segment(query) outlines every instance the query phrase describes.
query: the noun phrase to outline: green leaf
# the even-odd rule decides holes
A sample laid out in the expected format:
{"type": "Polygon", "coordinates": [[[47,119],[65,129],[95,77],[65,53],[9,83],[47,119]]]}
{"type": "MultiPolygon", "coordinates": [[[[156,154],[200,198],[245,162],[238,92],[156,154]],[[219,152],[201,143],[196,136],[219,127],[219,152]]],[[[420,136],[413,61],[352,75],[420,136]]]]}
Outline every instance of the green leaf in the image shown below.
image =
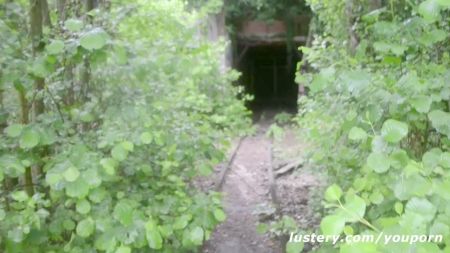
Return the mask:
{"type": "Polygon", "coordinates": [[[95,227],[95,224],[93,219],[89,217],[79,222],[76,228],[76,233],[80,236],[85,238],[90,236],[94,231],[95,227]]]}
{"type": "Polygon", "coordinates": [[[66,194],[70,197],[77,198],[82,199],[80,198],[85,198],[89,193],[89,186],[85,180],[83,178],[79,177],[76,181],[72,182],[69,182],[66,186],[66,194]]]}
{"type": "Polygon", "coordinates": [[[1,171],[7,175],[13,177],[18,177],[22,176],[25,172],[25,167],[23,163],[15,156],[13,155],[9,155],[5,154],[5,155],[0,156],[0,159],[1,171]]]}
{"type": "Polygon", "coordinates": [[[69,182],[73,182],[78,179],[79,175],[80,177],[80,173],[79,171],[76,167],[72,166],[71,166],[66,170],[65,171],[63,175],[65,180],[69,182]]]}
{"type": "Polygon", "coordinates": [[[410,161],[410,159],[406,151],[402,149],[398,149],[398,150],[393,151],[389,157],[391,167],[398,169],[400,169],[406,166],[407,166],[410,161]]]}
{"type": "Polygon", "coordinates": [[[56,55],[62,53],[64,51],[64,47],[65,45],[63,41],[59,40],[54,40],[46,46],[46,50],[49,54],[56,55]]]}
{"type": "Polygon", "coordinates": [[[152,142],[153,138],[152,134],[149,132],[145,132],[141,134],[140,139],[143,144],[150,144],[152,142]]]}
{"type": "Polygon", "coordinates": [[[304,243],[302,242],[287,242],[286,247],[286,253],[300,253],[302,252],[304,247],[304,243]]]}
{"type": "Polygon", "coordinates": [[[119,221],[119,222],[125,226],[128,226],[132,224],[133,222],[133,208],[129,204],[124,201],[120,201],[115,207],[113,213],[114,218],[119,221]]]}
{"type": "Polygon", "coordinates": [[[367,137],[367,132],[362,129],[358,127],[352,127],[350,130],[348,137],[351,140],[356,141],[365,140],[367,137]]]}
{"type": "Polygon", "coordinates": [[[414,109],[419,112],[422,113],[428,113],[428,112],[430,109],[432,102],[432,100],[430,96],[426,96],[422,95],[423,96],[418,96],[412,99],[411,100],[410,102],[414,109]]]}
{"type": "Polygon", "coordinates": [[[23,202],[27,200],[28,200],[29,197],[28,196],[26,192],[24,191],[16,191],[12,193],[11,196],[12,199],[19,202],[23,202]]]}
{"type": "Polygon", "coordinates": [[[440,6],[436,0],[426,0],[420,4],[418,9],[418,13],[423,16],[423,17],[426,21],[431,22],[437,21],[441,17],[440,14],[440,10],[441,10],[440,6]]]}
{"type": "Polygon", "coordinates": [[[354,242],[356,243],[343,244],[340,249],[340,253],[379,253],[381,252],[377,250],[377,247],[375,243],[361,242],[354,242]]]}
{"type": "Polygon", "coordinates": [[[394,209],[397,214],[401,215],[403,212],[403,204],[400,202],[396,202],[394,206],[394,209]]]}
{"type": "Polygon", "coordinates": [[[400,56],[404,54],[404,52],[409,48],[405,46],[400,44],[391,44],[391,48],[390,49],[393,54],[397,56],[400,56]]]}
{"type": "Polygon", "coordinates": [[[98,188],[94,188],[90,193],[88,197],[90,198],[88,199],[95,203],[99,203],[103,201],[108,195],[108,194],[104,188],[100,187],[98,188]]]}
{"type": "Polygon", "coordinates": [[[441,110],[434,110],[429,113],[428,116],[431,122],[433,127],[438,131],[448,136],[450,136],[450,113],[445,112],[441,110]]]}
{"type": "Polygon", "coordinates": [[[374,171],[378,173],[383,173],[389,170],[390,166],[391,166],[389,157],[382,153],[372,153],[368,156],[367,161],[367,166],[374,171]]]}
{"type": "Polygon", "coordinates": [[[81,31],[81,30],[83,27],[83,22],[79,20],[75,19],[67,19],[64,24],[66,29],[67,29],[72,32],[76,32],[81,31]]]}
{"type": "Polygon", "coordinates": [[[450,153],[448,152],[443,152],[440,157],[439,162],[440,165],[445,168],[449,169],[450,167],[450,153]]]}
{"type": "Polygon", "coordinates": [[[275,123],[269,127],[269,128],[267,132],[267,136],[273,139],[274,140],[281,140],[284,135],[284,130],[275,123]]]}
{"type": "Polygon", "coordinates": [[[201,176],[206,176],[211,175],[212,171],[213,173],[213,167],[208,164],[204,164],[206,163],[199,165],[198,167],[198,171],[201,176]]]}
{"type": "Polygon", "coordinates": [[[93,30],[82,35],[80,39],[80,45],[84,48],[88,50],[97,50],[102,48],[106,45],[108,36],[104,30],[99,28],[97,28],[93,30]]]}
{"type": "Polygon", "coordinates": [[[340,216],[344,217],[347,222],[356,222],[363,218],[365,213],[366,208],[366,204],[364,200],[358,196],[356,195],[352,195],[354,196],[349,197],[345,204],[343,205],[343,209],[340,216]]]}
{"type": "Polygon", "coordinates": [[[121,144],[124,148],[125,150],[130,152],[133,151],[134,147],[134,144],[131,142],[127,141],[123,141],[121,144]]]}
{"type": "Polygon", "coordinates": [[[173,228],[176,230],[184,229],[192,218],[192,215],[188,214],[184,214],[186,215],[182,215],[176,218],[175,222],[173,224],[173,228]]]}
{"type": "Polygon", "coordinates": [[[96,249],[103,251],[109,252],[113,252],[114,249],[116,249],[117,241],[113,233],[113,231],[109,230],[108,230],[99,237],[97,237],[94,244],[96,249]]]}
{"type": "Polygon", "coordinates": [[[90,212],[91,208],[91,206],[88,200],[84,199],[80,199],[82,200],[78,200],[76,204],[76,211],[81,214],[86,214],[90,212]]]}
{"type": "Polygon", "coordinates": [[[396,182],[393,188],[395,196],[400,200],[406,200],[414,196],[424,196],[429,193],[432,187],[431,182],[423,177],[419,175],[413,175],[408,177],[404,177],[396,182]]]}
{"type": "Polygon", "coordinates": [[[101,159],[100,162],[101,165],[104,169],[106,173],[107,174],[113,176],[111,175],[115,175],[115,169],[118,165],[117,161],[111,158],[103,158],[105,159],[101,159]]]}
{"type": "Polygon", "coordinates": [[[124,148],[122,144],[116,144],[111,151],[111,154],[114,159],[118,161],[123,161],[127,158],[128,154],[128,151],[124,148]]]}
{"type": "Polygon", "coordinates": [[[445,179],[447,180],[434,180],[433,182],[434,192],[439,196],[447,200],[450,200],[450,179],[445,179]]]}
{"type": "Polygon", "coordinates": [[[348,225],[344,227],[344,234],[347,235],[354,235],[354,229],[350,226],[348,225]]]}
{"type": "Polygon", "coordinates": [[[431,228],[430,229],[430,235],[442,235],[445,237],[443,238],[448,238],[449,235],[450,237],[450,226],[441,222],[435,221],[431,228]]]}
{"type": "Polygon", "coordinates": [[[53,70],[53,65],[46,61],[48,60],[42,56],[43,57],[40,57],[36,58],[28,69],[28,72],[36,77],[45,78],[51,74],[53,70]]]}
{"type": "Polygon", "coordinates": [[[126,48],[122,46],[118,45],[117,44],[114,48],[115,57],[119,65],[125,65],[128,61],[128,54],[126,48]]]}
{"type": "Polygon", "coordinates": [[[345,226],[345,221],[343,217],[338,215],[331,215],[323,218],[320,225],[321,230],[324,235],[340,235],[342,232],[345,226]]]}
{"type": "Polygon", "coordinates": [[[268,232],[270,228],[268,224],[264,223],[258,223],[258,224],[256,228],[257,233],[262,235],[263,234],[267,233],[268,232]]]}
{"type": "Polygon", "coordinates": [[[424,34],[420,37],[420,41],[425,43],[427,46],[431,46],[433,44],[446,40],[448,36],[448,34],[446,31],[439,29],[435,29],[425,34],[424,34]]]}
{"type": "Polygon", "coordinates": [[[430,169],[434,169],[440,163],[442,152],[440,149],[434,148],[425,153],[422,158],[423,165],[428,168],[430,169]]]}
{"type": "Polygon", "coordinates": [[[314,77],[310,85],[309,85],[311,93],[316,93],[325,89],[330,84],[333,79],[333,78],[335,71],[334,69],[330,67],[331,68],[322,69],[320,73],[314,76],[314,77]]]}
{"type": "Polygon", "coordinates": [[[0,209],[0,221],[3,221],[4,220],[6,216],[6,212],[2,209],[0,209]]]}
{"type": "Polygon", "coordinates": [[[20,147],[23,149],[30,149],[38,145],[39,143],[40,138],[39,134],[36,130],[32,129],[26,129],[23,133],[20,139],[20,147]]]}
{"type": "Polygon", "coordinates": [[[325,192],[325,199],[330,202],[337,201],[341,198],[342,194],[342,190],[341,189],[338,185],[334,184],[330,186],[329,186],[325,192]]]}
{"type": "Polygon", "coordinates": [[[67,219],[63,221],[63,225],[64,229],[69,230],[67,231],[71,231],[75,229],[76,228],[76,224],[73,220],[69,219],[67,219]]]}
{"type": "Polygon", "coordinates": [[[382,135],[385,140],[391,143],[396,143],[398,142],[406,136],[407,136],[408,132],[408,126],[406,123],[398,121],[393,119],[388,119],[390,120],[385,121],[382,127],[381,132],[382,135]]]}
{"type": "MultiPolygon", "coordinates": [[[[10,240],[16,243],[19,243],[23,241],[25,236],[24,233],[23,229],[22,229],[18,227],[15,227],[8,231],[7,235],[10,240]]],[[[23,252],[17,251],[15,252],[19,252],[21,253],[23,252]]]]}
{"type": "Polygon", "coordinates": [[[204,232],[202,228],[198,226],[196,227],[190,231],[190,239],[194,244],[199,246],[203,244],[204,236],[204,232]]]}
{"type": "Polygon", "coordinates": [[[378,41],[373,44],[375,50],[379,52],[385,53],[392,52],[394,55],[399,56],[403,55],[403,54],[408,48],[405,46],[399,44],[393,43],[387,43],[383,41],[378,41]]]}
{"type": "Polygon", "coordinates": [[[408,201],[405,210],[406,213],[410,212],[413,213],[420,214],[422,218],[424,218],[427,222],[432,221],[437,211],[437,209],[431,202],[424,198],[417,198],[415,197],[408,201]]]}
{"type": "Polygon", "coordinates": [[[376,41],[378,42],[374,42],[373,46],[376,51],[386,53],[388,52],[390,48],[390,44],[387,43],[382,41],[376,41]]]}
{"type": "Polygon", "coordinates": [[[437,0],[437,2],[440,6],[445,7],[449,9],[450,7],[450,0],[437,0]]]}
{"type": "Polygon", "coordinates": [[[383,202],[384,198],[383,194],[381,192],[377,191],[376,191],[372,193],[371,193],[369,197],[369,199],[372,203],[377,204],[381,204],[383,202]]]}
{"type": "Polygon", "coordinates": [[[22,124],[11,124],[13,125],[9,125],[5,130],[5,134],[10,137],[14,138],[20,136],[24,127],[22,124]]]}
{"type": "Polygon", "coordinates": [[[131,248],[126,246],[121,246],[114,252],[117,253],[131,253],[131,248]]]}
{"type": "Polygon", "coordinates": [[[361,70],[353,71],[344,71],[342,72],[340,77],[342,80],[342,82],[346,84],[347,91],[353,94],[360,94],[360,92],[368,86],[370,85],[371,81],[369,73],[364,70],[359,69],[361,70]]]}
{"type": "Polygon", "coordinates": [[[215,209],[214,212],[214,216],[217,221],[222,222],[226,219],[226,214],[220,209],[215,209]]]}
{"type": "Polygon", "coordinates": [[[155,223],[151,220],[147,222],[145,227],[146,229],[146,236],[149,247],[153,249],[161,249],[163,241],[161,236],[155,224],[155,223]]]}

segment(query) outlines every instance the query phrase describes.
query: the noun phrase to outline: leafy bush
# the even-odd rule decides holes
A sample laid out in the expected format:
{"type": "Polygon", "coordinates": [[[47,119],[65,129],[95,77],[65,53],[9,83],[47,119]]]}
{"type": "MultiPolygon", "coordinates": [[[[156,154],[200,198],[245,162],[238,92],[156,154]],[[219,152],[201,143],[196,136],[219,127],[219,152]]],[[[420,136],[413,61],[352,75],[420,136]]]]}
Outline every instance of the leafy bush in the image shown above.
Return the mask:
{"type": "Polygon", "coordinates": [[[333,246],[325,244],[319,252],[450,252],[450,207],[448,203],[450,196],[450,144],[449,140],[450,112],[450,86],[449,23],[450,5],[448,1],[431,0],[421,1],[388,1],[387,5],[372,10],[367,1],[331,1],[309,0],[313,10],[318,12],[323,31],[323,35],[318,35],[312,47],[303,49],[306,60],[318,72],[298,76],[298,81],[307,83],[312,94],[311,98],[302,98],[300,102],[302,110],[298,117],[299,124],[307,130],[307,138],[317,147],[311,151],[311,165],[325,169],[329,172],[332,185],[327,189],[325,196],[326,206],[330,210],[321,222],[321,231],[325,234],[377,234],[382,232],[386,235],[396,234],[443,235],[443,243],[391,243],[387,244],[361,243],[333,246]],[[352,48],[351,38],[358,38],[357,46],[352,48]],[[344,12],[351,15],[337,15],[344,12]],[[345,31],[339,35],[336,31],[345,31]]]}
{"type": "MultiPolygon", "coordinates": [[[[2,109],[8,112],[7,125],[0,137],[0,252],[185,252],[194,250],[206,240],[216,225],[225,219],[219,194],[198,192],[190,183],[197,175],[208,175],[216,164],[223,160],[229,138],[248,126],[247,113],[230,82],[237,78],[236,73],[221,73],[219,56],[222,46],[205,41],[197,35],[198,12],[187,12],[181,1],[136,1],[123,5],[101,6],[91,11],[84,18],[76,16],[81,6],[73,5],[65,20],[46,30],[43,37],[44,49],[32,58],[23,23],[26,19],[10,10],[26,13],[27,3],[5,3],[6,14],[0,21],[1,36],[7,41],[0,46],[2,72],[1,87],[3,91],[2,109]],[[27,120],[21,120],[28,107],[34,106],[42,98],[46,110],[40,114],[26,115],[27,120]],[[32,84],[39,78],[46,81],[44,89],[38,90],[32,84]],[[31,172],[32,178],[26,178],[27,172],[31,172]]],[[[54,19],[57,13],[50,9],[50,16],[54,19]]]]}

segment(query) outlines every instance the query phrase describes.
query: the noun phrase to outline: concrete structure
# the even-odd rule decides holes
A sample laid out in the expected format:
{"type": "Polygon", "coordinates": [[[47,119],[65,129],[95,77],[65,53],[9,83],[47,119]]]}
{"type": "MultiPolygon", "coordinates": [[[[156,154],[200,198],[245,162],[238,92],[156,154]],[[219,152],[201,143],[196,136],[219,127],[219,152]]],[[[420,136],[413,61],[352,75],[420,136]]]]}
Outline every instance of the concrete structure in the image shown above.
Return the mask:
{"type": "Polygon", "coordinates": [[[298,88],[294,81],[296,69],[296,63],[300,60],[301,56],[298,47],[306,42],[309,25],[309,16],[299,16],[294,19],[294,23],[289,32],[284,21],[278,20],[269,21],[251,20],[243,21],[237,29],[236,34],[230,35],[227,31],[224,11],[217,14],[209,16],[206,22],[207,28],[207,37],[210,41],[217,42],[222,40],[229,42],[224,54],[221,56],[222,68],[223,71],[231,67],[239,70],[242,74],[240,82],[248,93],[254,95],[255,99],[250,106],[255,107],[262,105],[295,107],[297,103],[298,88]]]}

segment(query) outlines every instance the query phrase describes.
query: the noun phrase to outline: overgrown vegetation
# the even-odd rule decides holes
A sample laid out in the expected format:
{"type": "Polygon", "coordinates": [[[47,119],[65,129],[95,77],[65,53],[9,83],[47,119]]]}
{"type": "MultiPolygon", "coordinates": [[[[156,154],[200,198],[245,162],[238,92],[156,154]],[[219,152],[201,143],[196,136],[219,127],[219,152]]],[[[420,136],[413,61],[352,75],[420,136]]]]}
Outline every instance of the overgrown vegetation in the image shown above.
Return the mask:
{"type": "Polygon", "coordinates": [[[238,76],[233,72],[221,74],[218,54],[223,46],[205,42],[197,32],[199,22],[209,10],[205,8],[188,12],[181,1],[154,0],[150,1],[133,0],[124,2],[96,1],[43,0],[17,1],[1,0],[0,5],[0,92],[0,252],[16,253],[29,252],[184,252],[194,250],[206,240],[215,226],[225,219],[218,193],[200,193],[190,185],[194,177],[210,173],[214,165],[223,160],[229,138],[247,126],[246,111],[242,103],[235,98],[238,91],[230,84],[238,76]]]}
{"type": "MultiPolygon", "coordinates": [[[[294,46],[289,41],[296,16],[309,11],[302,1],[286,0],[226,1],[224,9],[220,0],[153,0],[103,1],[85,0],[0,0],[0,252],[14,253],[31,252],[117,252],[195,252],[209,237],[216,225],[225,220],[219,193],[197,191],[192,183],[197,176],[211,173],[213,166],[224,160],[230,138],[249,128],[248,113],[239,97],[239,90],[231,84],[238,77],[234,71],[224,72],[219,59],[224,45],[207,42],[202,36],[204,21],[209,13],[224,10],[232,25],[249,18],[268,20],[281,19],[287,26],[288,51],[294,46]]],[[[322,234],[443,235],[442,243],[384,243],[323,244],[316,252],[364,253],[391,252],[450,253],[450,40],[450,0],[306,0],[315,15],[313,30],[316,34],[312,46],[301,48],[305,58],[298,67],[313,72],[297,74],[297,83],[308,85],[310,97],[301,97],[297,121],[311,144],[309,166],[328,171],[330,183],[325,193],[325,214],[320,225],[322,234]]],[[[295,229],[294,221],[285,215],[271,230],[282,235],[295,229]]],[[[289,243],[286,248],[289,253],[302,252],[303,244],[289,243]]],[[[268,133],[274,138],[282,134],[282,129],[274,124],[268,133]]],[[[281,124],[289,122],[285,114],[275,118],[281,124]]]]}
{"type": "Polygon", "coordinates": [[[317,35],[311,48],[301,48],[305,56],[303,64],[309,64],[317,73],[299,75],[297,82],[309,85],[311,97],[302,99],[298,122],[316,148],[311,151],[311,165],[329,171],[331,185],[325,193],[325,206],[327,213],[320,225],[322,234],[357,234],[444,235],[443,243],[361,243],[333,245],[323,245],[317,252],[365,253],[386,252],[450,252],[450,144],[449,140],[450,112],[450,54],[450,0],[400,1],[372,1],[358,0],[342,1],[308,0],[309,4],[318,17],[323,33],[317,35]]]}

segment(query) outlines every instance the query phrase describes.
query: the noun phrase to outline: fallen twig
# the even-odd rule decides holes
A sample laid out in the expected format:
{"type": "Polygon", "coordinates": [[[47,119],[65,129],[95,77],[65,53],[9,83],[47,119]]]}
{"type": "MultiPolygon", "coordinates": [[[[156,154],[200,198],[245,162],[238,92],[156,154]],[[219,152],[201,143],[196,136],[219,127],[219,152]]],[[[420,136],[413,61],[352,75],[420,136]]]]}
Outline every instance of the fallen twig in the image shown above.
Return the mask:
{"type": "Polygon", "coordinates": [[[271,138],[269,146],[270,151],[269,160],[269,174],[268,172],[269,178],[269,189],[272,200],[277,210],[278,213],[279,209],[279,201],[277,195],[276,188],[275,175],[273,167],[273,141],[271,138]]]}
{"type": "Polygon", "coordinates": [[[303,159],[299,159],[299,160],[294,161],[287,164],[276,169],[275,170],[275,176],[278,177],[291,171],[303,165],[304,161],[303,159]]]}
{"type": "Polygon", "coordinates": [[[238,151],[245,137],[241,137],[239,140],[238,144],[232,154],[225,168],[222,170],[218,180],[216,184],[216,191],[221,191],[223,184],[224,184],[227,173],[231,167],[234,161],[238,151]]]}

